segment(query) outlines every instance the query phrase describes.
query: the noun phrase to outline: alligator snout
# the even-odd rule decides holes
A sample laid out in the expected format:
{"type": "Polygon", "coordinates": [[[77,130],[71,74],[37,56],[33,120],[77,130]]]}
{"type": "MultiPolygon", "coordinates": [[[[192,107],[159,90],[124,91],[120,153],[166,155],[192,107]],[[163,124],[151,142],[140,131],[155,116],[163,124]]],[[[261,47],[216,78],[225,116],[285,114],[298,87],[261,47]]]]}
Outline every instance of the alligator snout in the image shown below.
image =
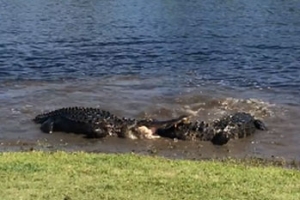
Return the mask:
{"type": "Polygon", "coordinates": [[[180,116],[180,117],[169,120],[162,121],[156,120],[143,120],[137,121],[133,124],[128,126],[129,125],[124,126],[119,134],[119,137],[125,138],[136,139],[156,139],[160,138],[159,132],[166,131],[170,129],[178,127],[180,124],[184,124],[189,123],[189,116],[184,115],[180,116]]]}

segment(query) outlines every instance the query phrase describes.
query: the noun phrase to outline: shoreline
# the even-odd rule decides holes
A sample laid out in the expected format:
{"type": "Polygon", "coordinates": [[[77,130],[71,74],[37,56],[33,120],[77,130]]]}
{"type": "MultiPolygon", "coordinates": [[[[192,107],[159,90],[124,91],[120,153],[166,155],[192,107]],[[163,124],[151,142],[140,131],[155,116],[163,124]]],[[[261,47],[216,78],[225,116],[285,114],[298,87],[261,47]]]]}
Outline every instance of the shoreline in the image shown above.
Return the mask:
{"type": "Polygon", "coordinates": [[[52,153],[61,151],[68,153],[84,152],[90,154],[102,154],[113,155],[124,154],[122,155],[133,154],[144,156],[159,157],[172,160],[208,161],[229,162],[234,162],[243,163],[252,166],[276,166],[285,168],[300,169],[300,160],[289,158],[283,156],[267,155],[254,155],[253,153],[245,151],[237,154],[231,153],[229,147],[225,145],[223,146],[215,146],[209,142],[173,141],[167,138],[157,146],[156,141],[135,141],[118,138],[112,138],[115,146],[119,139],[120,147],[114,148],[112,143],[109,139],[103,140],[87,140],[79,144],[71,144],[63,140],[56,144],[46,141],[21,141],[23,140],[5,142],[1,142],[0,147],[0,153],[17,153],[36,152],[52,153]],[[188,147],[192,147],[189,152],[188,147]]]}

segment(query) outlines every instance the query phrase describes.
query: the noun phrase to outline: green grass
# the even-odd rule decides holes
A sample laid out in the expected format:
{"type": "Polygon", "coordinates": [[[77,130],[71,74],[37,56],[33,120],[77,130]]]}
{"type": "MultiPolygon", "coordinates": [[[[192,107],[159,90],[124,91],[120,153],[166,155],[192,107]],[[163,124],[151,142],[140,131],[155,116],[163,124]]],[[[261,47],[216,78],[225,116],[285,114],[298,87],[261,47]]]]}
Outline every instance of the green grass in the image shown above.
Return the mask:
{"type": "Polygon", "coordinates": [[[261,200],[266,199],[300,199],[300,171],[270,166],[265,166],[234,161],[192,161],[174,160],[129,154],[98,154],[58,152],[54,153],[38,152],[0,153],[0,200],[19,199],[67,199],[89,200],[100,199],[257,199],[261,200]]]}

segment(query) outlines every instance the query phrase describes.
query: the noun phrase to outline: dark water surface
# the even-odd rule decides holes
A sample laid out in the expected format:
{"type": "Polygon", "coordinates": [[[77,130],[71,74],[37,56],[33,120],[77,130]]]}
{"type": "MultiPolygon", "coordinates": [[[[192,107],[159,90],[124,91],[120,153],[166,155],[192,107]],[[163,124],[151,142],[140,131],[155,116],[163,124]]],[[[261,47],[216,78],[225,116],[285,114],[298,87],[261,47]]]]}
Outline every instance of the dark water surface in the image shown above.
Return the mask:
{"type": "Polygon", "coordinates": [[[129,0],[125,1],[109,0],[52,0],[31,0],[27,1],[15,0],[8,1],[0,0],[0,137],[2,150],[16,150],[20,145],[29,147],[37,142],[43,146],[67,149],[86,149],[90,151],[120,152],[134,151],[147,152],[153,148],[157,149],[165,155],[175,155],[181,157],[241,156],[250,155],[265,157],[277,156],[300,160],[300,152],[299,148],[300,106],[300,1],[258,0],[248,1],[194,0],[164,1],[129,0]],[[38,113],[66,106],[78,106],[100,106],[116,114],[132,117],[142,117],[147,116],[164,119],[186,113],[193,114],[197,119],[211,120],[229,112],[238,111],[247,111],[266,122],[270,130],[266,132],[260,132],[252,137],[238,141],[232,141],[224,147],[216,147],[207,143],[189,143],[168,141],[129,141],[110,139],[106,141],[87,141],[80,137],[61,134],[47,135],[41,133],[36,125],[29,120],[38,113]]]}

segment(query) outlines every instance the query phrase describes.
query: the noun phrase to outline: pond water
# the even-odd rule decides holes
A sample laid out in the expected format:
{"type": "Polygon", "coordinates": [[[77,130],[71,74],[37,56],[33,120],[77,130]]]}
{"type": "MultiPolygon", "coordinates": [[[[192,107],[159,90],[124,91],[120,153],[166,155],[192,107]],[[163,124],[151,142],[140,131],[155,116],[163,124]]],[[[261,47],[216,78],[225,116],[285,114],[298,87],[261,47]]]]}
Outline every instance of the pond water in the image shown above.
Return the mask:
{"type": "Polygon", "coordinates": [[[300,1],[257,1],[186,0],[172,1],[155,0],[151,1],[139,0],[120,1],[116,0],[70,0],[58,1],[34,0],[26,1],[16,0],[8,1],[0,0],[0,12],[1,16],[0,31],[0,136],[2,151],[13,150],[42,143],[55,148],[110,152],[136,151],[145,152],[154,148],[166,155],[177,155],[183,157],[245,156],[278,157],[300,160],[299,142],[300,113],[300,1]],[[193,114],[195,119],[211,120],[233,111],[246,111],[265,121],[270,130],[239,141],[232,141],[224,147],[216,147],[208,143],[202,142],[196,144],[168,141],[123,141],[112,139],[105,141],[88,141],[78,136],[60,134],[46,135],[41,133],[37,125],[30,121],[36,114],[64,106],[87,106],[100,107],[119,115],[130,117],[154,117],[160,119],[165,119],[183,114],[193,114]],[[188,155],[174,149],[183,149],[188,155]]]}

